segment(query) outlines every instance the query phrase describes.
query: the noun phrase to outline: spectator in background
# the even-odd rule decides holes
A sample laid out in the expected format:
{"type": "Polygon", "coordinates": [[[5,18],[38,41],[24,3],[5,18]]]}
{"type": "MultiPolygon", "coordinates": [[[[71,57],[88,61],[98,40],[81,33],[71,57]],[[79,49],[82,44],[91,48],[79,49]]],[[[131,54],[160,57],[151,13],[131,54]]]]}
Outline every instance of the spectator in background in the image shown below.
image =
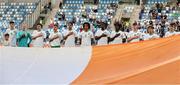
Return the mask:
{"type": "Polygon", "coordinates": [[[32,43],[33,47],[43,47],[45,45],[45,41],[46,35],[45,31],[42,30],[42,24],[37,24],[36,28],[37,29],[33,31],[32,36],[32,43]]]}
{"type": "Polygon", "coordinates": [[[52,5],[51,0],[48,4],[48,8],[51,12],[52,10],[52,5]]]}
{"type": "Polygon", "coordinates": [[[10,28],[7,29],[5,33],[5,34],[9,34],[10,42],[10,46],[15,47],[17,46],[16,38],[17,32],[17,28],[16,30],[15,25],[13,21],[12,21],[8,24],[10,24],[10,28]]]}
{"type": "Polygon", "coordinates": [[[169,30],[170,31],[166,32],[165,37],[173,36],[176,35],[180,34],[180,32],[176,32],[175,30],[175,26],[173,25],[176,23],[171,23],[170,28],[169,26],[169,30]]]}
{"type": "Polygon", "coordinates": [[[149,26],[147,29],[147,34],[144,34],[143,36],[143,40],[150,40],[159,38],[159,37],[156,33],[155,35],[154,28],[153,26],[149,26]]]}
{"type": "Polygon", "coordinates": [[[61,44],[61,40],[63,40],[63,36],[62,35],[59,31],[58,29],[58,25],[54,25],[53,32],[50,33],[49,40],[51,47],[52,48],[60,48],[61,44]]]}
{"type": "Polygon", "coordinates": [[[64,12],[62,14],[62,20],[65,21],[66,20],[66,16],[64,12]]]}
{"type": "Polygon", "coordinates": [[[60,10],[62,7],[62,2],[60,1],[59,6],[60,10]]]}
{"type": "Polygon", "coordinates": [[[18,47],[29,47],[30,44],[32,40],[31,38],[31,34],[27,31],[27,25],[25,24],[24,23],[21,30],[17,32],[17,43],[18,47]]]}

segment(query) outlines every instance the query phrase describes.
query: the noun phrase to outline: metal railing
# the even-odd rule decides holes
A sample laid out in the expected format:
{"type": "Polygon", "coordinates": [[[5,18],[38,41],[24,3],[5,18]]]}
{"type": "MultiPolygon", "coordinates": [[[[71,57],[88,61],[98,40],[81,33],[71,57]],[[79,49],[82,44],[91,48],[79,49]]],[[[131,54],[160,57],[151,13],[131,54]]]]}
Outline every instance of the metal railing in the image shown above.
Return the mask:
{"type": "Polygon", "coordinates": [[[49,0],[40,0],[37,6],[37,7],[33,13],[31,14],[26,15],[26,16],[23,22],[21,25],[22,27],[22,24],[28,24],[27,25],[28,28],[32,28],[36,22],[40,15],[41,9],[42,11],[42,6],[43,6],[48,3],[49,0]]]}

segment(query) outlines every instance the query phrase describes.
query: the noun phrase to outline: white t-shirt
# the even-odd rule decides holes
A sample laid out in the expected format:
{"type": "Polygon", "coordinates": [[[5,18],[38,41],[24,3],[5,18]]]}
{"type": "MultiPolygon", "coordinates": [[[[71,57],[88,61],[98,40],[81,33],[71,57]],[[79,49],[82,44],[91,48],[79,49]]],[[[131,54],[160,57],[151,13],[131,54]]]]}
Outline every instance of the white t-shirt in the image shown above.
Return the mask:
{"type": "Polygon", "coordinates": [[[66,36],[70,33],[73,32],[73,34],[68,37],[65,42],[65,47],[74,47],[75,45],[75,37],[78,37],[77,32],[73,30],[68,30],[64,31],[63,35],[66,36]]]}
{"type": "Polygon", "coordinates": [[[9,41],[4,40],[2,44],[3,46],[8,47],[9,47],[11,43],[10,42],[12,41],[8,40],[9,41]]]}
{"type": "Polygon", "coordinates": [[[126,35],[124,32],[120,31],[118,32],[112,31],[110,37],[112,38],[118,34],[119,34],[121,35],[117,37],[111,42],[109,43],[111,44],[121,44],[124,37],[125,39],[126,35]]]}
{"type": "Polygon", "coordinates": [[[51,39],[58,36],[60,38],[55,39],[52,41],[50,43],[51,46],[60,46],[60,43],[63,38],[61,33],[60,32],[56,32],[55,34],[55,32],[51,32],[49,38],[51,39]]]}
{"type": "Polygon", "coordinates": [[[41,32],[43,36],[39,37],[34,40],[32,40],[32,43],[34,47],[43,47],[45,43],[44,44],[44,40],[46,37],[46,33],[43,31],[39,31],[35,30],[34,32],[33,30],[32,37],[35,37],[41,34],[41,32]]]}
{"type": "Polygon", "coordinates": [[[170,37],[171,36],[180,34],[180,32],[172,32],[168,31],[167,33],[166,31],[165,37],[170,37]]]}
{"type": "Polygon", "coordinates": [[[136,42],[140,41],[141,38],[142,40],[142,33],[138,31],[137,32],[131,31],[130,31],[127,36],[129,38],[136,37],[134,36],[139,36],[139,38],[131,40],[130,42],[136,42]]]}
{"type": "Polygon", "coordinates": [[[5,34],[8,33],[9,34],[9,38],[11,42],[10,41],[10,46],[15,47],[16,47],[16,41],[17,29],[12,29],[14,30],[8,29],[7,29],[5,33],[5,34]]]}
{"type": "Polygon", "coordinates": [[[107,37],[103,37],[99,39],[97,44],[100,45],[107,45],[108,43],[108,37],[110,37],[110,32],[106,30],[102,31],[103,30],[98,30],[95,35],[96,36],[101,36],[103,34],[107,35],[107,37]]]}
{"type": "Polygon", "coordinates": [[[87,32],[83,31],[79,34],[79,38],[81,38],[81,46],[91,46],[91,39],[94,38],[93,33],[90,31],[87,32]]]}
{"type": "Polygon", "coordinates": [[[156,39],[160,37],[161,36],[159,36],[156,34],[151,34],[153,35],[148,34],[144,34],[143,39],[144,40],[156,39]]]}

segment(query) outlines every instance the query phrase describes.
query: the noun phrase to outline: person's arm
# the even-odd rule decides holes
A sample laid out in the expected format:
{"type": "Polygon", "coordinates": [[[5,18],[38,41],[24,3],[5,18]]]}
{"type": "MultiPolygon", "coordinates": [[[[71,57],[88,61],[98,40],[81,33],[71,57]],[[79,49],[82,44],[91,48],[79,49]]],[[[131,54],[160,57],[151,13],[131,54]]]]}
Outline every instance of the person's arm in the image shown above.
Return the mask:
{"type": "Polygon", "coordinates": [[[20,42],[20,37],[21,37],[19,33],[19,31],[16,36],[16,39],[18,41],[16,41],[18,45],[19,40],[20,42]]]}
{"type": "Polygon", "coordinates": [[[22,37],[23,38],[27,36],[25,34],[20,35],[20,33],[19,32],[17,35],[17,41],[21,41],[22,37]]]}
{"type": "Polygon", "coordinates": [[[114,39],[120,36],[120,34],[116,34],[115,36],[111,38],[109,36],[108,39],[108,43],[114,41],[114,39]]]}
{"type": "Polygon", "coordinates": [[[90,35],[91,39],[91,45],[95,45],[95,39],[93,33],[91,31],[91,37],[90,35]]]}
{"type": "Polygon", "coordinates": [[[58,37],[60,36],[56,35],[52,37],[52,39],[51,37],[49,41],[52,42],[54,40],[60,38],[58,37]]]}
{"type": "Polygon", "coordinates": [[[77,46],[78,42],[78,37],[75,37],[75,43],[77,46]]]}
{"type": "Polygon", "coordinates": [[[83,44],[82,43],[82,38],[79,38],[79,45],[83,44]]]}
{"type": "Polygon", "coordinates": [[[28,44],[28,46],[29,48],[32,41],[32,37],[30,33],[27,34],[29,41],[27,44],[28,44]]]}
{"type": "Polygon", "coordinates": [[[103,34],[100,36],[95,36],[95,39],[98,40],[102,38],[103,37],[107,37],[107,35],[103,34]]]}
{"type": "Polygon", "coordinates": [[[64,35],[64,40],[65,40],[74,33],[72,32],[70,32],[70,33],[65,36],[64,35]]]}
{"type": "MultiPolygon", "coordinates": [[[[34,40],[39,37],[42,37],[43,35],[43,33],[38,34],[37,36],[33,36],[32,39],[34,40]]],[[[34,33],[33,32],[33,34],[34,34],[34,33]]]]}
{"type": "Polygon", "coordinates": [[[19,41],[20,43],[21,39],[25,37],[25,34],[21,34],[20,32],[17,32],[16,37],[16,45],[19,46],[19,41]]]}
{"type": "Polygon", "coordinates": [[[130,42],[135,39],[138,39],[140,37],[138,36],[133,36],[135,37],[131,37],[126,40],[129,42],[130,42]]]}
{"type": "Polygon", "coordinates": [[[95,41],[94,38],[91,38],[91,45],[95,45],[95,41]]]}

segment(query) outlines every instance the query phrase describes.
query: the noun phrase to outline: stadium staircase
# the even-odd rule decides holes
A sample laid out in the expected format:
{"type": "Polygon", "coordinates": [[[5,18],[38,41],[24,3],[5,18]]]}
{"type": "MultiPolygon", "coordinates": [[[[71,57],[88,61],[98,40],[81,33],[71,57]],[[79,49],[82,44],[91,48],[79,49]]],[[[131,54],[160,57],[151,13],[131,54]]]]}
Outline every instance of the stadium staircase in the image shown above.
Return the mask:
{"type": "Polygon", "coordinates": [[[57,1],[52,11],[49,13],[45,23],[44,28],[48,28],[49,24],[51,24],[51,19],[54,19],[54,17],[59,9],[59,3],[63,1],[61,0],[57,0],[57,1]]]}
{"type": "Polygon", "coordinates": [[[134,23],[132,22],[137,21],[139,20],[139,14],[141,10],[141,6],[136,5],[134,9],[130,18],[130,23],[134,23]]]}

